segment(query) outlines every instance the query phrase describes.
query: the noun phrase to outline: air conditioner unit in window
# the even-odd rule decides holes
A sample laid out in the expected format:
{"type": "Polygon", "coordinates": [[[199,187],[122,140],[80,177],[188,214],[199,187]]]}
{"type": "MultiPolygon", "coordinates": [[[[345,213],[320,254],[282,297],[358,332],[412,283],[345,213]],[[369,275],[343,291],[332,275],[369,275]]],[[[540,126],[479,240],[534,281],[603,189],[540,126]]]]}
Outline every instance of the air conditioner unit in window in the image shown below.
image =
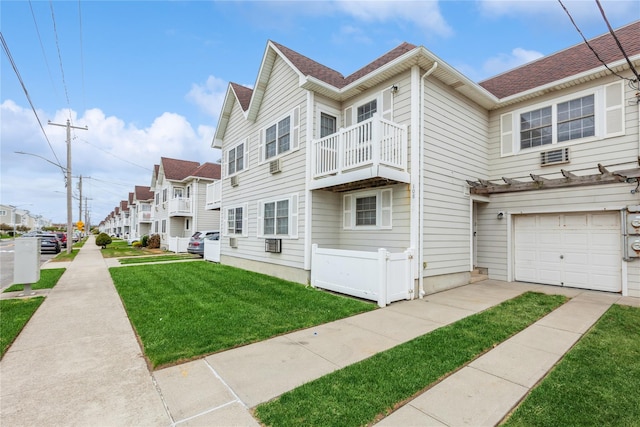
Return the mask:
{"type": "Polygon", "coordinates": [[[565,163],[569,163],[569,147],[559,149],[546,151],[541,152],[541,166],[549,165],[565,163]]]}
{"type": "Polygon", "coordinates": [[[281,172],[281,166],[280,159],[277,159],[270,162],[269,167],[270,173],[273,174],[281,172]]]}
{"type": "Polygon", "coordinates": [[[230,183],[232,187],[234,187],[238,186],[239,182],[238,177],[239,176],[235,175],[230,178],[230,183]]]}
{"type": "Polygon", "coordinates": [[[237,238],[230,238],[229,241],[229,246],[232,248],[237,248],[237,238]]]}
{"type": "Polygon", "coordinates": [[[277,253],[281,253],[281,239],[265,239],[265,252],[277,253]]]}

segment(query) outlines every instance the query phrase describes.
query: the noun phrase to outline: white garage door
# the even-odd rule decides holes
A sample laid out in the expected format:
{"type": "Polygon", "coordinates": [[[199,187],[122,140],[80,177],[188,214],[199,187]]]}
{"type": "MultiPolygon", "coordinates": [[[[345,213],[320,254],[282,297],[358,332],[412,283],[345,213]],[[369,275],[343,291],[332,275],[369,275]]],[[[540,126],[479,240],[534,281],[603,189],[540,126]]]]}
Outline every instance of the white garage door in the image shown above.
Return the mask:
{"type": "Polygon", "coordinates": [[[590,213],[578,213],[527,215],[514,216],[515,280],[537,283],[615,292],[621,292],[621,266],[622,260],[620,214],[616,212],[594,212],[590,213]]]}

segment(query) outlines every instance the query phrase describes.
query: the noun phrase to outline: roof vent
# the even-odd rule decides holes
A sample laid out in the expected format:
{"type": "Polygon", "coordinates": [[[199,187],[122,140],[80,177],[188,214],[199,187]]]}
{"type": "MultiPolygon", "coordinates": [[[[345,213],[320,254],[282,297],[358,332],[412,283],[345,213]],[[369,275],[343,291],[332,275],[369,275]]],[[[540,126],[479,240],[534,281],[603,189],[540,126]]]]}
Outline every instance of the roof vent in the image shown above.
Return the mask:
{"type": "Polygon", "coordinates": [[[564,163],[568,163],[570,159],[569,158],[569,147],[564,148],[541,152],[541,166],[551,165],[564,163]]]}

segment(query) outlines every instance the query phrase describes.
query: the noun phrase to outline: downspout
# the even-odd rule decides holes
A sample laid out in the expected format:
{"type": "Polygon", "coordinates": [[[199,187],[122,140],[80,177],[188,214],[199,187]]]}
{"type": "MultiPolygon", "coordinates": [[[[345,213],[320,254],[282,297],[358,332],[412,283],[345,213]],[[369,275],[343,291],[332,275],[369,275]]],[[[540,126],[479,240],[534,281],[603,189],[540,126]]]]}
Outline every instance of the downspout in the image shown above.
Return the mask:
{"type": "MultiPolygon", "coordinates": [[[[433,65],[428,71],[424,73],[420,80],[420,156],[419,161],[420,161],[418,189],[419,193],[419,240],[419,253],[418,262],[424,262],[424,211],[423,188],[424,171],[422,155],[424,151],[424,132],[425,128],[424,123],[425,79],[431,75],[436,70],[438,63],[434,61],[433,65]]],[[[419,278],[419,296],[421,300],[425,294],[424,287],[424,275],[422,266],[419,266],[420,271],[419,278]]]]}

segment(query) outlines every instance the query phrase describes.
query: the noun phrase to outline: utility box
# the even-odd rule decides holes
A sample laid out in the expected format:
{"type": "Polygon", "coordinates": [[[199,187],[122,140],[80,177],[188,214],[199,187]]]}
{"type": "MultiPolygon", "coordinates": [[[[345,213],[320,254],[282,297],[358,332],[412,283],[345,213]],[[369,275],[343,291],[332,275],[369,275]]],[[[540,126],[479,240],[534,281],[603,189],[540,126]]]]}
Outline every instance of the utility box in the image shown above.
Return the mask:
{"type": "Polygon", "coordinates": [[[40,238],[19,238],[15,240],[14,263],[14,284],[32,284],[38,282],[40,278],[40,238]]]}

